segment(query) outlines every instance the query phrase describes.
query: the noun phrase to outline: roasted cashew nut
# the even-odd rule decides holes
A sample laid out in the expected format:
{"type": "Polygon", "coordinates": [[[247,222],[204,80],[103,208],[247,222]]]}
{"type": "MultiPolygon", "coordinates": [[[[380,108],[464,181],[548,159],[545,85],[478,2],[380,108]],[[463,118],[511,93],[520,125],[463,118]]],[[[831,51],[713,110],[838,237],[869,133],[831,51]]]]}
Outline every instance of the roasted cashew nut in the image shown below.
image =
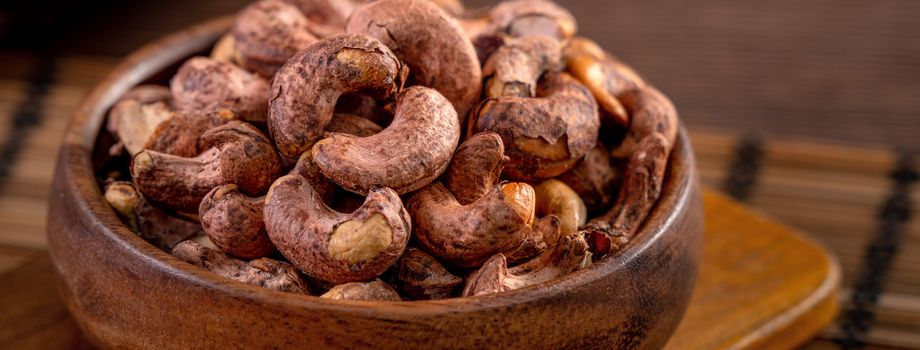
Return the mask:
{"type": "Polygon", "coordinates": [[[539,78],[549,71],[558,71],[561,67],[561,50],[557,41],[547,36],[530,36],[514,40],[498,49],[486,62],[483,68],[483,76],[486,81],[484,89],[486,97],[494,98],[511,97],[535,97],[539,78]]]}
{"type": "Polygon", "coordinates": [[[201,226],[194,222],[173,216],[149,203],[137,190],[131,182],[118,181],[107,185],[104,190],[104,197],[109,204],[126,225],[130,229],[143,239],[162,249],[170,250],[178,243],[191,237],[201,234],[201,226]]]}
{"type": "Polygon", "coordinates": [[[468,277],[463,291],[462,296],[477,296],[498,293],[553,280],[566,274],[586,267],[591,261],[591,254],[588,250],[588,245],[581,234],[572,234],[562,238],[553,250],[548,250],[538,257],[526,263],[510,268],[506,258],[503,254],[498,254],[489,259],[481,268],[468,277]]]}
{"type": "Polygon", "coordinates": [[[570,73],[589,88],[603,110],[607,112],[617,124],[624,126],[629,125],[629,114],[617,97],[624,93],[646,85],[643,79],[633,70],[618,59],[605,51],[592,41],[581,37],[571,39],[563,50],[568,69],[570,73]]]}
{"type": "Polygon", "coordinates": [[[647,86],[621,94],[619,98],[631,117],[628,133],[618,148],[612,151],[612,155],[617,158],[626,158],[638,150],[638,145],[643,139],[656,134],[663,136],[666,142],[666,153],[670,153],[676,139],[679,126],[678,114],[675,107],[669,98],[653,87],[647,86]]]}
{"type": "Polygon", "coordinates": [[[384,97],[392,96],[400,88],[404,69],[401,63],[388,48],[375,39],[360,34],[347,34],[320,41],[291,58],[277,73],[273,81],[269,105],[268,126],[279,150],[284,156],[292,158],[299,156],[323,136],[326,127],[333,118],[336,102],[343,93],[351,93],[363,91],[374,92],[384,97]]]}
{"type": "Polygon", "coordinates": [[[498,185],[481,198],[468,205],[461,205],[441,183],[435,183],[415,193],[408,201],[408,207],[415,225],[415,236],[423,249],[449,265],[461,268],[478,267],[494,254],[508,251],[517,247],[523,242],[525,230],[533,219],[533,197],[526,203],[519,203],[528,200],[519,195],[508,197],[498,185]]]}
{"type": "Polygon", "coordinates": [[[516,37],[520,37],[528,35],[546,35],[561,40],[567,39],[573,36],[577,30],[576,21],[570,12],[551,1],[541,0],[511,0],[499,2],[489,13],[489,24],[485,32],[498,33],[504,33],[516,37]]]}
{"type": "Polygon", "coordinates": [[[321,38],[326,38],[343,33],[346,21],[350,14],[354,11],[355,3],[351,0],[283,0],[286,2],[296,6],[311,23],[310,30],[317,36],[321,38]]]}
{"type": "Polygon", "coordinates": [[[602,211],[608,209],[617,191],[618,179],[618,170],[612,165],[609,153],[602,142],[598,142],[585,158],[579,161],[572,169],[556,178],[576,192],[587,208],[588,212],[592,214],[598,214],[602,211]]]}
{"type": "Polygon", "coordinates": [[[412,192],[430,183],[444,172],[459,141],[460,129],[455,112],[447,100],[436,91],[428,88],[416,86],[405,90],[398,98],[393,122],[386,129],[372,136],[362,137],[333,132],[326,138],[316,143],[312,149],[313,159],[327,177],[348,191],[364,194],[376,187],[388,187],[400,194],[412,192]]]}
{"type": "Polygon", "coordinates": [[[198,110],[185,109],[176,111],[172,117],[159,124],[144,145],[144,149],[184,157],[193,157],[203,152],[207,147],[202,141],[202,135],[209,130],[228,123],[238,118],[232,111],[225,109],[206,108],[198,110]]]}
{"type": "Polygon", "coordinates": [[[219,61],[205,57],[193,57],[185,62],[172,79],[170,88],[178,108],[193,110],[211,108],[226,108],[236,113],[243,120],[255,122],[265,121],[269,87],[268,81],[261,77],[248,72],[228,62],[219,61]]]}
{"type": "Polygon", "coordinates": [[[144,86],[133,89],[116,103],[109,112],[107,129],[114,134],[127,152],[132,156],[143,150],[145,145],[154,133],[158,126],[173,117],[174,112],[171,106],[169,90],[164,87],[154,86],[144,86]]]}
{"type": "Polygon", "coordinates": [[[415,82],[420,85],[430,87],[440,92],[453,104],[462,125],[465,125],[467,114],[480,95],[482,79],[481,67],[474,47],[456,20],[430,1],[426,0],[378,0],[361,5],[352,14],[345,29],[349,33],[363,33],[373,36],[385,44],[408,66],[415,82]]]}
{"type": "Polygon", "coordinates": [[[400,301],[402,300],[398,293],[389,285],[378,278],[370,282],[351,282],[335,286],[319,297],[322,298],[338,300],[384,301],[400,301]]]}
{"type": "Polygon", "coordinates": [[[242,193],[251,196],[256,196],[263,193],[280,172],[280,160],[269,140],[259,131],[251,125],[238,121],[234,121],[208,131],[202,137],[203,144],[213,147],[193,158],[180,157],[147,150],[138,153],[132,160],[131,173],[137,187],[146,198],[167,208],[183,212],[194,213],[205,195],[215,187],[226,184],[236,184],[242,193]]]}
{"type": "Polygon", "coordinates": [[[549,215],[553,215],[559,218],[561,226],[561,231],[562,235],[568,235],[577,232],[579,227],[583,226],[587,220],[587,209],[579,195],[563,182],[555,179],[549,179],[534,187],[536,198],[536,215],[543,217],[549,215]]]}
{"type": "Polygon", "coordinates": [[[296,6],[277,0],[260,0],[249,5],[237,14],[232,30],[235,48],[239,55],[241,65],[245,68],[267,78],[271,78],[280,67],[291,57],[319,39],[310,31],[311,22],[296,6]]]}
{"type": "Polygon", "coordinates": [[[451,297],[458,286],[462,285],[463,279],[450,273],[437,259],[421,250],[410,247],[405,252],[398,263],[396,280],[398,288],[413,299],[418,300],[444,299],[451,297]]]}
{"type": "Polygon", "coordinates": [[[570,169],[594,147],[598,136],[599,120],[596,102],[587,89],[566,73],[547,73],[538,89],[537,98],[510,98],[488,99],[479,107],[473,132],[490,131],[495,132],[502,137],[510,163],[505,167],[504,175],[514,180],[537,180],[555,177],[570,169]]]}
{"type": "Polygon", "coordinates": [[[203,198],[198,211],[203,229],[213,243],[225,253],[243,259],[254,259],[270,256],[276,249],[268,237],[263,220],[264,197],[249,197],[239,192],[236,185],[230,184],[216,187],[203,198]]]}
{"type": "Polygon", "coordinates": [[[211,58],[217,61],[226,62],[238,65],[242,65],[242,58],[239,52],[236,48],[236,45],[234,37],[232,33],[227,33],[220,38],[214,45],[209,56],[211,58]]]}
{"type": "Polygon", "coordinates": [[[288,263],[266,258],[257,259],[248,262],[232,258],[220,251],[203,246],[193,241],[189,240],[179,243],[172,251],[172,255],[188,263],[201,267],[224,277],[244,283],[250,284],[273,290],[301,294],[310,294],[309,286],[300,276],[295,267],[288,263]]]}
{"type": "Polygon", "coordinates": [[[281,253],[296,266],[310,276],[331,283],[344,283],[370,280],[380,275],[397,261],[406,247],[411,227],[409,217],[398,195],[392,189],[380,188],[371,190],[362,206],[350,214],[336,212],[323,203],[306,180],[298,175],[289,175],[280,178],[273,184],[265,200],[264,218],[269,237],[281,253]]]}
{"type": "Polygon", "coordinates": [[[484,132],[472,136],[462,143],[457,149],[445,174],[445,184],[460,204],[465,205],[475,201],[483,196],[499,182],[502,170],[509,159],[504,153],[504,148],[500,135],[490,132],[484,132]]]}

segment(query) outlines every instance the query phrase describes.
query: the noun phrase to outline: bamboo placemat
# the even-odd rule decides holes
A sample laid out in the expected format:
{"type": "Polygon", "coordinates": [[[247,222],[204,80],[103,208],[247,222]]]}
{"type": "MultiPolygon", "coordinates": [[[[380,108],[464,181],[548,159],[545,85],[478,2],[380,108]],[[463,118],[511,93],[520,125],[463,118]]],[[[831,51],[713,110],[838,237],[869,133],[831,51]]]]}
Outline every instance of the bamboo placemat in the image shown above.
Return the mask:
{"type": "MultiPolygon", "coordinates": [[[[827,330],[809,348],[838,348],[838,344],[863,340],[874,346],[920,348],[920,226],[910,219],[918,213],[914,205],[920,195],[920,188],[912,185],[917,178],[912,156],[894,151],[797,139],[769,138],[689,125],[691,136],[699,161],[701,180],[706,186],[722,189],[785,223],[802,230],[826,245],[837,254],[844,271],[844,311],[836,325],[827,330]]],[[[25,55],[0,54],[0,59],[14,68],[0,76],[0,204],[0,271],[9,270],[41,253],[45,246],[44,225],[47,203],[55,197],[48,193],[57,147],[71,111],[91,86],[115,64],[116,58],[69,56],[47,59],[25,55]]]]}

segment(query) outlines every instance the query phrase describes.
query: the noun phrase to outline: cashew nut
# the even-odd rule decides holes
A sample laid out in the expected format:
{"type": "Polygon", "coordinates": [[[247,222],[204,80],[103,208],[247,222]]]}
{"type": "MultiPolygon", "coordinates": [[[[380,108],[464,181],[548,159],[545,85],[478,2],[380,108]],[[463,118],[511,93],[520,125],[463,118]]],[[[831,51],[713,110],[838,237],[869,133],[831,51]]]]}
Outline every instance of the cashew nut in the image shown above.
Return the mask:
{"type": "Polygon", "coordinates": [[[484,89],[486,97],[496,98],[507,97],[535,97],[538,79],[545,73],[549,71],[558,71],[561,67],[561,50],[557,41],[547,36],[529,36],[512,41],[499,49],[486,62],[483,68],[483,75],[486,80],[484,89]]]}
{"type": "Polygon", "coordinates": [[[442,299],[451,297],[455,289],[463,283],[463,279],[452,274],[442,266],[438,260],[421,250],[410,247],[405,252],[399,261],[396,278],[399,289],[412,298],[416,300],[442,299]]]}
{"type": "Polygon", "coordinates": [[[252,259],[266,257],[274,252],[275,248],[268,237],[263,220],[264,197],[253,198],[240,193],[236,185],[230,184],[217,187],[207,194],[201,202],[199,212],[202,227],[212,242],[224,252],[233,256],[244,259],[252,259]]]}
{"type": "Polygon", "coordinates": [[[469,111],[481,94],[482,73],[475,49],[463,30],[454,18],[429,0],[380,0],[362,4],[352,14],[347,24],[346,33],[365,33],[378,39],[391,49],[409,68],[416,84],[433,88],[445,96],[454,106],[460,123],[464,125],[469,111]]]}
{"type": "Polygon", "coordinates": [[[370,282],[354,282],[337,285],[319,297],[328,299],[343,300],[381,301],[401,301],[402,299],[392,287],[378,278],[370,282]]]}
{"type": "Polygon", "coordinates": [[[138,189],[150,200],[171,209],[186,212],[196,212],[203,197],[215,187],[226,184],[236,184],[242,193],[251,196],[256,196],[263,193],[280,172],[280,160],[267,138],[253,126],[239,121],[234,121],[207,131],[201,138],[203,143],[212,148],[193,158],[181,157],[148,150],[140,152],[132,159],[131,174],[138,189]]]}
{"type": "Polygon", "coordinates": [[[541,0],[511,0],[498,3],[489,13],[489,25],[486,31],[504,33],[516,37],[522,37],[528,35],[546,35],[561,40],[567,39],[573,36],[577,30],[577,23],[570,12],[551,1],[541,0]]]}
{"type": "Polygon", "coordinates": [[[592,245],[592,250],[599,258],[616,251],[634,236],[651,211],[660,196],[669,154],[669,144],[665,136],[657,133],[653,133],[643,139],[636,147],[628,162],[618,196],[613,206],[605,215],[591,220],[583,231],[587,236],[592,245]]]}
{"type": "Polygon", "coordinates": [[[182,260],[210,271],[227,278],[273,290],[301,294],[309,294],[309,285],[301,278],[296,269],[291,264],[266,258],[257,259],[247,262],[232,258],[217,250],[204,247],[193,241],[182,241],[172,251],[172,255],[182,260]]]}
{"type": "MultiPolygon", "coordinates": [[[[173,117],[174,113],[167,100],[145,100],[126,96],[113,106],[109,114],[108,128],[117,138],[128,154],[134,155],[141,151],[159,125],[173,117]]],[[[147,87],[145,93],[159,93],[160,89],[147,87]]]]}
{"type": "Polygon", "coordinates": [[[529,260],[554,247],[563,234],[561,221],[557,216],[550,214],[535,220],[532,226],[522,229],[523,241],[519,246],[512,250],[504,253],[507,259],[510,264],[515,264],[529,260]]]}
{"type": "Polygon", "coordinates": [[[196,223],[173,216],[147,202],[131,182],[118,181],[105,186],[104,197],[109,204],[126,225],[130,229],[143,239],[162,249],[170,250],[178,243],[191,237],[201,234],[201,227],[196,223]]]}
{"type": "Polygon", "coordinates": [[[261,77],[250,73],[231,63],[220,61],[205,57],[194,57],[183,63],[169,85],[178,108],[192,110],[209,108],[224,108],[234,111],[243,120],[255,122],[265,121],[268,95],[268,81],[261,77]]]}
{"type": "Polygon", "coordinates": [[[643,79],[634,71],[614,56],[606,52],[591,40],[580,37],[570,39],[564,50],[564,58],[567,63],[568,71],[589,88],[603,110],[609,114],[617,124],[625,126],[629,124],[629,114],[617,97],[628,91],[634,90],[646,85],[643,79]]]}
{"type": "Polygon", "coordinates": [[[239,51],[236,48],[236,43],[232,32],[224,35],[217,41],[212,49],[209,57],[217,61],[232,63],[236,65],[242,66],[242,58],[239,51]]]}
{"type": "Polygon", "coordinates": [[[586,206],[589,213],[598,213],[609,208],[616,192],[618,175],[618,171],[611,163],[609,153],[602,142],[598,142],[585,158],[581,160],[569,171],[557,177],[558,180],[563,182],[576,192],[586,206]]]}
{"type": "Polygon", "coordinates": [[[273,184],[265,200],[264,218],[269,236],[280,252],[297,267],[314,278],[333,283],[364,281],[377,277],[396,262],[406,247],[411,226],[408,214],[397,194],[388,188],[378,188],[370,191],[364,204],[353,213],[347,214],[334,211],[317,198],[317,194],[305,179],[298,175],[289,175],[280,178],[273,184]]]}
{"type": "MultiPolygon", "coordinates": [[[[496,186],[484,196],[469,205],[461,205],[441,183],[435,183],[415,193],[408,201],[408,207],[413,219],[416,229],[414,233],[421,247],[451,266],[466,268],[479,266],[494,254],[511,250],[519,246],[523,241],[524,230],[532,219],[533,203],[518,203],[517,200],[526,199],[526,195],[516,195],[512,197],[506,197],[501,187],[496,186]]],[[[527,185],[521,184],[514,187],[522,187],[527,185]]]]}
{"type": "Polygon", "coordinates": [[[502,169],[508,161],[508,157],[504,155],[504,148],[501,138],[496,133],[487,132],[474,135],[461,144],[455,153],[445,175],[445,184],[461,205],[466,205],[475,201],[483,196],[499,182],[502,169]]]}
{"type": "Polygon", "coordinates": [[[339,133],[334,133],[312,146],[313,159],[325,175],[345,189],[362,195],[375,187],[388,187],[401,194],[414,191],[430,183],[444,172],[459,141],[460,129],[455,112],[447,100],[436,91],[428,88],[416,86],[405,90],[398,98],[393,122],[386,129],[372,136],[361,137],[339,133]]]}
{"type": "Polygon", "coordinates": [[[559,218],[561,225],[561,231],[562,235],[568,235],[577,232],[579,227],[584,225],[587,220],[587,209],[580,196],[564,183],[555,179],[549,179],[534,187],[536,195],[536,214],[542,217],[548,215],[553,215],[559,218]]]}
{"type": "Polygon", "coordinates": [[[312,24],[310,27],[312,32],[320,38],[325,38],[337,35],[342,34],[348,17],[354,11],[355,3],[351,0],[286,0],[284,1],[295,6],[309,19],[312,24]]]}
{"type": "Polygon", "coordinates": [[[311,22],[296,6],[277,0],[260,0],[249,5],[236,16],[232,31],[235,42],[235,47],[239,54],[242,66],[266,78],[270,78],[289,58],[315,42],[319,39],[310,31],[311,22]]]}
{"type": "Polygon", "coordinates": [[[502,137],[510,163],[504,170],[504,175],[512,179],[525,180],[545,179],[557,176],[570,169],[594,147],[598,136],[599,120],[596,102],[587,89],[566,73],[547,73],[537,91],[537,98],[491,98],[484,101],[477,112],[478,116],[473,131],[494,131],[502,137]]]}
{"type": "Polygon", "coordinates": [[[205,146],[202,142],[201,137],[207,131],[236,119],[236,116],[231,110],[208,108],[199,110],[180,110],[175,112],[173,117],[159,124],[144,146],[144,149],[184,157],[194,157],[205,150],[205,146]]]}
{"type": "Polygon", "coordinates": [[[333,117],[336,101],[342,94],[363,91],[375,92],[387,98],[398,90],[405,72],[400,62],[388,48],[375,39],[363,35],[348,34],[320,41],[291,58],[277,73],[273,81],[269,109],[268,124],[270,132],[281,154],[288,157],[297,157],[322,137],[327,125],[333,117]]]}
{"type": "Polygon", "coordinates": [[[647,137],[657,134],[663,136],[666,142],[665,153],[669,153],[675,142],[679,126],[678,114],[670,99],[652,86],[646,86],[639,89],[630,91],[620,95],[619,98],[630,115],[629,131],[619,147],[612,151],[612,155],[617,158],[625,158],[638,151],[638,143],[647,137]]]}
{"type": "Polygon", "coordinates": [[[462,296],[475,296],[499,293],[553,280],[563,275],[583,268],[591,263],[591,254],[582,234],[573,234],[561,238],[555,248],[526,263],[510,268],[504,255],[498,254],[492,257],[478,270],[468,277],[463,291],[462,296]]]}

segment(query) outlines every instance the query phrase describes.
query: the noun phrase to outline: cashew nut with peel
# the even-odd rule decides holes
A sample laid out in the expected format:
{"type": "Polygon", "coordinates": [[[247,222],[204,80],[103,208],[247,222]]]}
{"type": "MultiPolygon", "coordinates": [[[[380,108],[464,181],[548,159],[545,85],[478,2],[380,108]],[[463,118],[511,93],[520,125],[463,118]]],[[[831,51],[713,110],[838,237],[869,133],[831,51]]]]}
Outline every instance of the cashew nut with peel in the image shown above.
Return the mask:
{"type": "Polygon", "coordinates": [[[664,137],[666,142],[665,153],[669,153],[675,142],[679,126],[678,115],[676,109],[670,99],[652,86],[647,86],[618,95],[620,100],[631,116],[628,133],[618,148],[612,151],[613,156],[619,158],[626,158],[638,151],[638,144],[647,137],[657,134],[664,137]]]}
{"type": "Polygon", "coordinates": [[[570,169],[594,147],[598,136],[599,120],[596,102],[587,89],[566,73],[547,73],[538,88],[537,98],[491,98],[484,101],[477,111],[478,117],[472,132],[489,131],[496,132],[502,137],[510,163],[504,168],[504,175],[512,179],[521,180],[537,180],[555,177],[570,169]]]}
{"type": "Polygon", "coordinates": [[[553,215],[559,218],[561,226],[561,231],[562,235],[568,235],[577,232],[579,227],[583,226],[587,220],[587,209],[580,196],[564,183],[555,179],[549,179],[534,187],[536,198],[536,214],[541,217],[549,215],[553,215]]]}
{"type": "Polygon", "coordinates": [[[273,80],[269,104],[268,127],[281,154],[287,157],[297,157],[322,137],[329,122],[333,118],[336,102],[343,93],[370,92],[385,97],[393,95],[400,88],[405,71],[401,63],[388,48],[375,39],[359,34],[346,34],[317,42],[293,57],[279,70],[273,80]]]}
{"type": "Polygon", "coordinates": [[[608,209],[615,195],[619,177],[617,169],[611,164],[610,155],[603,143],[598,142],[585,158],[579,161],[572,169],[556,178],[564,183],[577,193],[587,208],[589,213],[597,215],[608,209]]]}
{"type": "Polygon", "coordinates": [[[175,111],[173,117],[159,124],[144,145],[144,149],[184,157],[193,157],[204,151],[207,147],[202,141],[201,137],[207,131],[230,122],[238,118],[232,111],[221,108],[208,108],[204,109],[186,109],[175,111]]]}
{"type": "Polygon", "coordinates": [[[504,148],[500,135],[490,132],[484,132],[472,136],[462,143],[454,154],[445,176],[445,184],[461,205],[466,205],[475,201],[483,196],[499,182],[501,173],[504,166],[508,161],[508,157],[504,155],[504,148]]]}
{"type": "Polygon", "coordinates": [[[370,282],[352,282],[339,285],[332,288],[327,292],[320,296],[322,298],[338,300],[384,301],[400,301],[402,300],[398,293],[389,285],[378,278],[370,282]]]}
{"type": "Polygon", "coordinates": [[[206,57],[193,57],[186,61],[179,69],[169,85],[178,108],[185,109],[226,108],[236,113],[243,120],[254,122],[260,122],[265,121],[269,87],[268,81],[261,77],[248,72],[232,63],[216,60],[206,57]]]}
{"type": "MultiPolygon", "coordinates": [[[[147,86],[136,88],[130,92],[137,92],[134,97],[125,96],[113,106],[109,113],[109,118],[107,127],[117,138],[128,154],[134,155],[141,151],[159,125],[173,117],[174,112],[167,97],[158,95],[164,91],[168,96],[169,92],[165,87],[157,87],[147,86]],[[162,99],[156,97],[163,97],[162,99]]],[[[120,147],[117,152],[120,153],[120,147]]]]}
{"type": "Polygon", "coordinates": [[[398,98],[393,122],[386,129],[372,136],[360,137],[339,133],[331,133],[329,137],[318,142],[312,147],[313,159],[327,177],[348,191],[363,194],[376,187],[388,187],[400,194],[412,192],[430,183],[445,171],[457,146],[460,136],[460,128],[454,110],[446,99],[435,90],[417,86],[406,89],[398,98]]]}
{"type": "Polygon", "coordinates": [[[510,251],[503,253],[510,265],[517,264],[531,259],[554,247],[562,235],[562,224],[558,216],[550,214],[534,220],[532,225],[522,229],[523,239],[522,243],[517,247],[510,251]]]}
{"type": "Polygon", "coordinates": [[[416,228],[414,234],[422,248],[450,266],[462,268],[478,267],[494,254],[513,250],[522,243],[525,230],[533,220],[534,200],[531,188],[529,198],[524,184],[505,185],[511,195],[507,196],[502,187],[496,186],[484,196],[467,205],[461,205],[441,183],[437,182],[413,194],[407,203],[416,228]]]}
{"type": "Polygon", "coordinates": [[[577,30],[577,23],[570,12],[551,1],[541,0],[508,0],[499,3],[493,7],[488,16],[489,23],[485,32],[494,33],[504,33],[516,37],[520,37],[528,35],[546,35],[559,40],[567,39],[573,36],[577,30]]]}
{"type": "Polygon", "coordinates": [[[213,147],[193,158],[180,157],[147,150],[140,152],[132,159],[131,174],[138,189],[150,200],[167,208],[183,212],[194,213],[205,195],[215,187],[226,184],[236,184],[241,192],[250,196],[256,196],[262,194],[281,171],[280,160],[269,140],[253,126],[239,121],[233,121],[229,123],[207,131],[201,138],[204,145],[213,147]]]}
{"type": "Polygon", "coordinates": [[[263,217],[264,198],[260,197],[253,198],[240,193],[236,185],[229,184],[216,187],[203,198],[198,211],[203,229],[213,243],[222,251],[232,256],[244,259],[252,259],[266,257],[276,251],[266,232],[263,217]]]}
{"type": "Polygon", "coordinates": [[[227,33],[220,38],[215,44],[211,51],[209,57],[217,61],[227,62],[242,66],[242,59],[239,52],[236,48],[235,40],[232,33],[227,33]]]}
{"type": "Polygon", "coordinates": [[[669,144],[665,136],[657,133],[653,133],[642,140],[636,147],[628,162],[618,196],[612,208],[604,215],[591,220],[583,231],[592,247],[592,251],[600,258],[618,250],[635,235],[651,211],[661,194],[669,152],[669,144]]]}
{"type": "Polygon", "coordinates": [[[296,6],[311,23],[311,31],[320,38],[324,38],[340,34],[344,32],[345,24],[349,15],[353,12],[356,5],[352,0],[283,0],[286,2],[296,6]]]}
{"type": "Polygon", "coordinates": [[[564,59],[567,64],[568,71],[591,90],[601,108],[609,114],[617,124],[625,126],[629,125],[629,114],[618,98],[623,93],[637,89],[646,85],[643,79],[634,71],[614,56],[606,52],[591,40],[581,37],[571,38],[563,50],[564,59]]]}
{"type": "Polygon", "coordinates": [[[548,250],[538,257],[526,263],[510,268],[504,254],[498,254],[490,258],[482,267],[467,278],[462,296],[477,296],[504,292],[552,280],[585,267],[591,262],[591,255],[583,236],[578,233],[562,237],[553,250],[548,250]]]}
{"type": "Polygon", "coordinates": [[[261,0],[253,3],[244,8],[235,18],[232,30],[236,50],[239,54],[240,62],[243,67],[264,77],[270,79],[279,68],[291,57],[305,48],[319,40],[311,31],[311,21],[295,6],[279,0],[261,0]]]}
{"type": "Polygon", "coordinates": [[[150,204],[137,190],[131,182],[118,181],[105,186],[104,197],[109,204],[126,225],[130,229],[143,239],[162,249],[170,250],[178,243],[191,237],[201,234],[201,226],[194,222],[173,216],[161,209],[150,204]]]}
{"type": "Polygon", "coordinates": [[[481,94],[482,75],[480,63],[475,49],[463,30],[454,18],[429,0],[380,0],[362,4],[352,14],[347,24],[346,33],[363,33],[373,36],[385,44],[408,66],[415,82],[420,85],[433,88],[445,96],[455,108],[461,124],[465,125],[467,114],[481,94]]]}
{"type": "Polygon", "coordinates": [[[232,258],[217,250],[202,246],[193,241],[188,240],[180,243],[172,250],[172,255],[182,260],[210,271],[227,278],[273,290],[301,294],[309,294],[309,286],[300,276],[296,269],[291,264],[266,258],[257,259],[247,262],[232,258]]]}
{"type": "Polygon", "coordinates": [[[514,40],[500,48],[486,61],[483,70],[483,76],[486,81],[484,89],[486,97],[496,98],[505,97],[535,97],[538,79],[549,71],[559,71],[561,67],[561,50],[557,41],[547,36],[529,36],[514,40]]]}
{"type": "Polygon", "coordinates": [[[396,284],[401,291],[416,300],[442,299],[451,297],[455,289],[463,283],[463,279],[452,274],[446,269],[432,256],[419,249],[409,247],[405,252],[397,264],[396,284]]]}
{"type": "Polygon", "coordinates": [[[371,190],[362,206],[350,214],[339,213],[331,209],[319,199],[316,193],[305,179],[298,175],[287,175],[276,180],[265,199],[264,219],[269,237],[281,253],[296,266],[310,276],[327,282],[340,283],[366,281],[377,277],[396,262],[405,249],[411,229],[411,223],[399,197],[392,189],[380,188],[371,190]]]}

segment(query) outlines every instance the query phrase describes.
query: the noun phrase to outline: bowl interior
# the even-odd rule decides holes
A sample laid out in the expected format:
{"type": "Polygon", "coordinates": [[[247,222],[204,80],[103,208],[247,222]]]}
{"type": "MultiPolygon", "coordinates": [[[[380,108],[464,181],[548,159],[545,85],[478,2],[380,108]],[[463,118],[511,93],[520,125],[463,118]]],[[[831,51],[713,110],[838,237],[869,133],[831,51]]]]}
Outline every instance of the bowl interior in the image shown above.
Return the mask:
{"type": "MultiPolygon", "coordinates": [[[[105,203],[98,185],[94,188],[83,187],[80,198],[95,216],[105,223],[103,233],[138,257],[192,283],[241,297],[258,299],[262,302],[283,303],[295,307],[346,309],[385,308],[390,312],[398,310],[415,313],[436,313],[448,310],[459,311],[466,307],[496,307],[540,298],[584,285],[621,269],[637,256],[641,255],[652,242],[661,238],[664,228],[672,225],[679,212],[686,211],[692,197],[691,188],[694,184],[693,161],[685,132],[681,130],[670,160],[661,197],[641,230],[625,249],[586,268],[552,281],[498,294],[431,301],[373,302],[340,301],[273,291],[242,283],[227,283],[227,279],[177,259],[141,239],[123,225],[105,203]],[[427,306],[422,308],[403,308],[407,304],[427,306]]],[[[220,18],[163,39],[145,47],[130,56],[90,93],[69,128],[65,141],[65,147],[72,147],[86,154],[86,159],[73,174],[80,182],[89,181],[98,184],[95,174],[104,173],[111,163],[106,153],[113,142],[102,130],[107,112],[119,97],[135,85],[147,83],[166,85],[184,59],[198,54],[207,54],[211,45],[229,28],[230,18],[220,18]]],[[[121,167],[125,164],[123,159],[113,162],[121,167]]]]}

